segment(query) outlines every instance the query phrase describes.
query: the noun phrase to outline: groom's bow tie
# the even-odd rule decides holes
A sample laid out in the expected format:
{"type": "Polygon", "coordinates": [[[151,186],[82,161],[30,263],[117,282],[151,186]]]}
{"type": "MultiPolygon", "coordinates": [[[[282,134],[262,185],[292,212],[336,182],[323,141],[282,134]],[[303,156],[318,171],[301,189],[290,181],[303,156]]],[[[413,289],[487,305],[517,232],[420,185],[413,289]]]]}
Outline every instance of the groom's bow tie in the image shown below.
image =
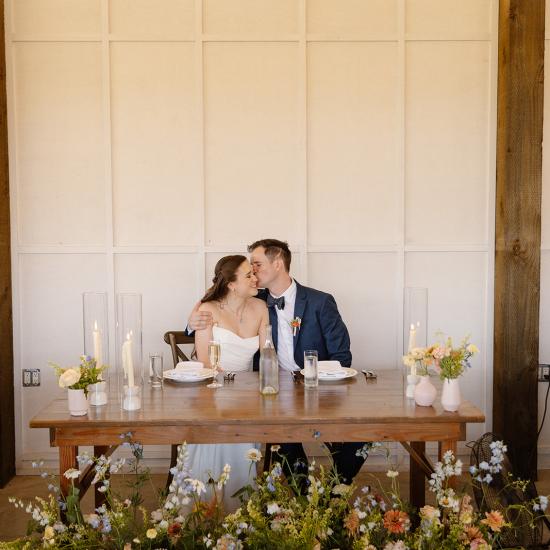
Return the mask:
{"type": "Polygon", "coordinates": [[[267,300],[267,305],[268,307],[272,307],[277,306],[278,309],[284,309],[285,304],[285,300],[284,296],[278,297],[280,298],[275,298],[269,294],[268,293],[267,300]]]}

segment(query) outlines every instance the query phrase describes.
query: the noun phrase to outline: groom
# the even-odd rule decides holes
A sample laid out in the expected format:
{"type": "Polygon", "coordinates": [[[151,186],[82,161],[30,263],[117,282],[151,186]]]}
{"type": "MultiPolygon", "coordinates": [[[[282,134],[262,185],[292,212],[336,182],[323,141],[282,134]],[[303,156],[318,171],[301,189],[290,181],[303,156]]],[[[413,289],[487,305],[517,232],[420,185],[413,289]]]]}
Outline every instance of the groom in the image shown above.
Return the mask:
{"type": "MultiPolygon", "coordinates": [[[[274,239],[264,239],[255,242],[248,247],[253,271],[258,280],[258,287],[262,288],[257,297],[266,300],[268,306],[270,322],[273,328],[273,343],[276,348],[280,367],[290,371],[296,371],[303,368],[304,350],[318,350],[318,360],[338,360],[343,367],[350,367],[352,358],[348,331],[339,313],[334,298],[329,294],[301,285],[290,277],[291,253],[287,243],[274,239]]],[[[363,443],[326,443],[333,457],[336,470],[342,482],[350,484],[366,459],[362,456],[357,456],[357,451],[363,447],[363,443]]],[[[307,474],[307,457],[300,443],[281,444],[281,453],[286,455],[288,462],[294,466],[296,472],[307,474]]],[[[190,316],[188,326],[194,330],[205,329],[212,321],[211,314],[195,308],[190,316]]]]}

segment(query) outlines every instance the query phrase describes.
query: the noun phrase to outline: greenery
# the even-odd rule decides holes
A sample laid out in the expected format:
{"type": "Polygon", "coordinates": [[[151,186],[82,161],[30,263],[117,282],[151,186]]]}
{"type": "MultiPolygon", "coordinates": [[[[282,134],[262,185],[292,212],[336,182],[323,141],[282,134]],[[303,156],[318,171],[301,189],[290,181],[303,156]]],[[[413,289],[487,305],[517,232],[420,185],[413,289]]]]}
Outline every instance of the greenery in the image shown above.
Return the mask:
{"type": "MultiPolygon", "coordinates": [[[[531,526],[546,513],[548,498],[542,496],[512,507],[523,514],[511,514],[509,509],[476,511],[468,493],[455,491],[456,477],[462,475],[462,463],[450,452],[445,453],[443,461],[436,464],[429,485],[436,504],[415,510],[399,496],[399,472],[391,465],[387,472],[391,487],[387,490],[367,486],[360,489],[340,483],[334,472],[311,465],[307,476],[284,476],[285,457],[274,451],[280,460],[257,478],[255,484],[239,490],[242,504],[233,514],[225,515],[221,498],[232,469],[227,464],[218,479],[211,479],[206,483],[192,477],[187,465],[188,457],[186,444],[179,447],[177,466],[172,469],[173,481],[167,493],[159,493],[158,507],[150,512],[143,507],[141,495],[144,484],[149,483],[149,473],[140,466],[143,450],[128,433],[120,436],[133,453],[130,460],[80,455],[78,459],[81,469],[90,465],[96,472],[92,482],[105,496],[105,503],[90,514],[82,513],[74,481],[82,473],[75,468],[63,474],[72,482],[69,494],[65,499],[54,484],[50,484],[51,494],[48,500],[38,498],[28,504],[12,497],[15,507],[31,515],[28,536],[12,542],[0,543],[0,549],[68,548],[145,549],[202,549],[233,550],[244,549],[303,550],[341,549],[360,550],[422,550],[459,549],[484,550],[501,547],[501,536],[508,529],[518,528],[517,517],[531,526]],[[130,474],[127,497],[114,494],[108,476],[122,471],[130,474]]],[[[470,468],[471,483],[480,487],[491,482],[500,472],[506,448],[500,441],[491,444],[492,457],[489,462],[470,468]]],[[[261,454],[254,450],[247,455],[251,463],[261,460],[261,454]]],[[[386,451],[380,444],[369,444],[369,451],[386,451]]],[[[522,482],[510,480],[518,489],[525,486],[522,482]]]]}
{"type": "Polygon", "coordinates": [[[97,366],[95,359],[89,356],[83,355],[80,358],[80,365],[66,368],[62,368],[58,364],[51,362],[48,363],[55,371],[58,377],[58,383],[61,388],[78,389],[83,389],[87,395],[88,391],[88,386],[102,381],[101,374],[107,367],[107,365],[97,366]]]}

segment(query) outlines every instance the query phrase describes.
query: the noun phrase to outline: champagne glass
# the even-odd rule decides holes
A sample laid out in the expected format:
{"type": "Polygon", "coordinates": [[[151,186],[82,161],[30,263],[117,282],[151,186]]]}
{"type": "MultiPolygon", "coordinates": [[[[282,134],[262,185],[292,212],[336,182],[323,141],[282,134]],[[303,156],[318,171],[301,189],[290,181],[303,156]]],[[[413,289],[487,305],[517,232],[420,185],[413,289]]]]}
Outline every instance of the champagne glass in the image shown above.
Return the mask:
{"type": "Polygon", "coordinates": [[[213,381],[206,386],[209,388],[218,388],[223,386],[218,380],[219,367],[220,363],[221,353],[221,347],[219,341],[210,341],[208,347],[208,353],[211,366],[213,373],[213,381]]]}

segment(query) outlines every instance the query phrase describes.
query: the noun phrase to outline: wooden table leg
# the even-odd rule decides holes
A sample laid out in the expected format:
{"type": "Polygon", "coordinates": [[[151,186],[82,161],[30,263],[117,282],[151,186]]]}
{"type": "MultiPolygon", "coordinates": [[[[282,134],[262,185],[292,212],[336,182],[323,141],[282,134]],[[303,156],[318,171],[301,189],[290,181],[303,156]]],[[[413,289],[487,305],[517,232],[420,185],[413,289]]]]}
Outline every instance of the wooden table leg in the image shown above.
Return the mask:
{"type": "MultiPolygon", "coordinates": [[[[419,508],[425,505],[425,473],[412,454],[410,456],[410,503],[417,508],[419,508]]],[[[425,442],[416,441],[418,442],[410,442],[410,445],[415,452],[422,456],[425,454],[425,442]]]]}
{"type": "MultiPolygon", "coordinates": [[[[60,483],[61,492],[64,496],[68,495],[71,484],[71,480],[67,479],[64,474],[69,468],[78,468],[77,460],[78,446],[62,445],[64,446],[59,446],[59,461],[60,483]]],[[[77,486],[79,480],[75,480],[75,486],[77,486]]]]}

